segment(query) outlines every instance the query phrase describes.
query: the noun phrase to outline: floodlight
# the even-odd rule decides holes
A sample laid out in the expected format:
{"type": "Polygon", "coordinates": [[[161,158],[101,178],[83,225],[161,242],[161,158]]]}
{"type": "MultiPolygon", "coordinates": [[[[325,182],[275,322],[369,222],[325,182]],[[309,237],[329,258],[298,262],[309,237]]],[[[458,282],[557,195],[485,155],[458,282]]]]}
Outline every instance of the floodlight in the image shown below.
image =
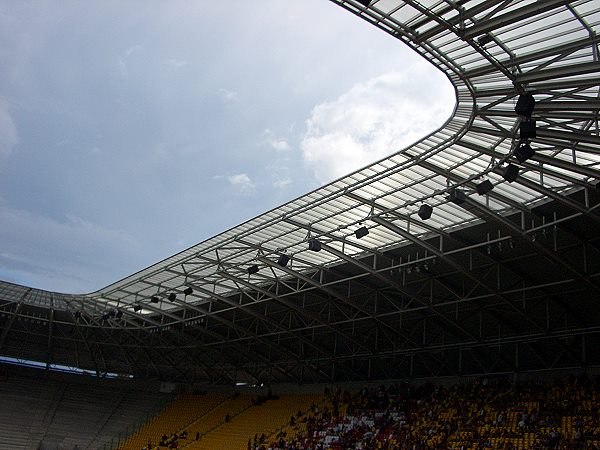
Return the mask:
{"type": "Polygon", "coordinates": [[[322,248],[321,242],[316,239],[312,239],[308,241],[309,246],[309,250],[316,252],[320,251],[322,248]]]}
{"type": "Polygon", "coordinates": [[[355,0],[359,3],[362,4],[365,8],[368,7],[372,0],[355,0]]]}
{"type": "Polygon", "coordinates": [[[191,295],[193,293],[193,289],[192,288],[188,286],[187,288],[183,290],[184,295],[191,295]]]}
{"type": "Polygon", "coordinates": [[[478,44],[483,47],[484,46],[489,43],[493,40],[491,36],[490,35],[486,33],[478,37],[477,40],[478,44]]]}
{"type": "Polygon", "coordinates": [[[486,180],[476,185],[476,190],[479,195],[484,195],[491,191],[494,187],[490,180],[486,180]]]}
{"type": "Polygon", "coordinates": [[[368,235],[369,233],[368,229],[364,226],[362,226],[355,231],[355,235],[357,239],[360,239],[368,235]]]}
{"type": "Polygon", "coordinates": [[[514,152],[514,155],[521,164],[535,155],[535,151],[532,149],[530,145],[526,143],[521,143],[514,152]]]}
{"type": "Polygon", "coordinates": [[[457,205],[459,205],[463,204],[466,200],[466,195],[463,190],[457,189],[455,188],[450,191],[448,199],[453,203],[457,205]]]}
{"type": "Polygon", "coordinates": [[[535,105],[535,100],[533,95],[527,93],[519,96],[515,109],[516,114],[527,118],[531,118],[535,105]]]}
{"type": "Polygon", "coordinates": [[[285,267],[289,261],[290,259],[290,257],[285,254],[281,254],[278,259],[277,264],[280,266],[285,267]]]}
{"type": "Polygon", "coordinates": [[[134,311],[137,312],[141,310],[142,308],[142,306],[138,304],[134,304],[133,307],[134,311]]]}
{"type": "Polygon", "coordinates": [[[154,303],[159,303],[160,299],[158,298],[160,297],[154,296],[151,297],[151,302],[154,303]]]}
{"type": "Polygon", "coordinates": [[[174,294],[173,292],[169,294],[168,299],[169,301],[174,302],[176,299],[177,298],[175,292],[174,294]]]}
{"type": "Polygon", "coordinates": [[[519,169],[516,165],[510,164],[504,169],[504,171],[502,175],[505,180],[510,183],[516,180],[519,174],[519,169]]]}
{"type": "Polygon", "coordinates": [[[536,137],[536,121],[532,119],[528,119],[520,122],[520,140],[524,140],[536,137]]]}
{"type": "Polygon", "coordinates": [[[82,315],[81,311],[75,311],[74,316],[74,317],[78,319],[82,317],[82,315]]]}
{"type": "Polygon", "coordinates": [[[418,213],[419,217],[423,220],[426,220],[430,218],[432,214],[433,209],[430,205],[426,204],[424,204],[420,206],[418,213]]]}
{"type": "Polygon", "coordinates": [[[119,310],[118,312],[117,310],[116,317],[118,319],[119,319],[123,317],[123,311],[119,310]]]}
{"type": "Polygon", "coordinates": [[[251,275],[257,273],[259,270],[259,268],[256,264],[251,266],[247,269],[249,275],[251,275]]]}

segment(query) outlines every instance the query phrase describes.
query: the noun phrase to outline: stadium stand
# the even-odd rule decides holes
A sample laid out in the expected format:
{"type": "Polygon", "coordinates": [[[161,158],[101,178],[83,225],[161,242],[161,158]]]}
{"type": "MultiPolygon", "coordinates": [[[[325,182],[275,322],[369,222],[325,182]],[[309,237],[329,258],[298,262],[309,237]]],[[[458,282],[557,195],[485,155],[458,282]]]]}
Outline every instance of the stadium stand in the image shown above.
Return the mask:
{"type": "Polygon", "coordinates": [[[173,396],[143,389],[141,384],[125,383],[85,379],[79,376],[63,376],[47,378],[42,371],[40,376],[11,368],[6,379],[0,382],[0,449],[13,450],[23,450],[38,449],[58,450],[114,448],[120,436],[123,437],[147,421],[149,416],[158,412],[171,400],[173,396]]]}
{"type": "Polygon", "coordinates": [[[291,418],[299,412],[306,412],[310,406],[321,401],[321,396],[312,394],[282,394],[274,398],[267,398],[259,403],[253,402],[246,408],[231,416],[212,429],[208,428],[199,441],[192,442],[182,448],[193,450],[212,450],[245,449],[249,441],[257,441],[262,435],[264,443],[268,437],[287,424],[291,418]]]}
{"type": "Polygon", "coordinates": [[[416,388],[406,384],[360,390],[358,393],[339,392],[332,396],[332,404],[344,405],[339,410],[334,406],[312,414],[306,420],[305,431],[288,435],[280,433],[266,445],[256,445],[252,449],[324,449],[341,450],[349,448],[380,449],[439,449],[472,450],[489,448],[521,450],[528,449],[595,449],[600,447],[600,380],[591,381],[584,376],[550,382],[510,382],[505,379],[479,379],[474,382],[446,387],[429,383],[416,388]]]}
{"type": "Polygon", "coordinates": [[[178,438],[185,429],[199,418],[216,409],[221,405],[231,402],[224,394],[183,394],[174,401],[159,415],[158,415],[135,432],[129,439],[118,447],[122,450],[138,450],[144,447],[153,447],[158,445],[164,436],[170,440],[174,435],[178,438]]]}

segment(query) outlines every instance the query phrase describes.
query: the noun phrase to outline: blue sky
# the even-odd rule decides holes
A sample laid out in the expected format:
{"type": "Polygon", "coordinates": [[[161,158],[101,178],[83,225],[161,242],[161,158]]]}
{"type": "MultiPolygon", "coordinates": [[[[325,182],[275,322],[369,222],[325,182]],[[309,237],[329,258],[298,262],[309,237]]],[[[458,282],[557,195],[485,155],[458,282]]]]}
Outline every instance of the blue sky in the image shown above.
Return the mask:
{"type": "Polygon", "coordinates": [[[93,291],[402,148],[443,124],[454,107],[454,93],[448,81],[407,47],[326,0],[188,1],[104,1],[100,2],[0,0],[0,275],[0,279],[56,291],[80,293],[93,291]]]}

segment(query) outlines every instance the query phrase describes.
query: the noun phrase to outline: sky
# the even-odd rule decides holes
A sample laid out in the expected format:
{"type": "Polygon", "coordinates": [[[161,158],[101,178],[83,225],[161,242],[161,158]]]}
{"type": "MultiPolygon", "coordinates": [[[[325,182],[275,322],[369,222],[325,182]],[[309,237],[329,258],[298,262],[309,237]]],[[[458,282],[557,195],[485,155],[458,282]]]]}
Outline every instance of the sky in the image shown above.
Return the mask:
{"type": "Polygon", "coordinates": [[[100,2],[0,0],[0,280],[66,293],[89,293],[399,150],[440,127],[452,113],[456,97],[448,79],[403,44],[327,0],[235,0],[203,1],[109,0],[100,2]]]}

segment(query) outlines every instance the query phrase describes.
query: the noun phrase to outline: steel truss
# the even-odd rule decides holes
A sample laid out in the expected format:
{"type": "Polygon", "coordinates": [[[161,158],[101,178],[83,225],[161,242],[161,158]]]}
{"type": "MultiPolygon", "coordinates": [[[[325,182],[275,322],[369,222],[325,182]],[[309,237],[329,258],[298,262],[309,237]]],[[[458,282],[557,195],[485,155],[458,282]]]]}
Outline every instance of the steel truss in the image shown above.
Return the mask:
{"type": "Polygon", "coordinates": [[[407,149],[389,149],[393,155],[88,295],[64,295],[1,282],[0,287],[1,355],[86,368],[100,374],[108,372],[217,383],[250,382],[325,382],[547,370],[562,368],[583,369],[600,363],[600,169],[600,52],[599,45],[600,7],[595,0],[372,0],[367,7],[357,0],[330,0],[412,48],[445,73],[457,92],[455,112],[443,127],[407,149]],[[521,120],[513,111],[518,96],[526,92],[535,96],[536,137],[528,139],[536,154],[523,162],[516,159],[521,120]],[[509,183],[503,176],[508,163],[519,168],[518,179],[509,183]],[[423,221],[416,212],[424,202],[434,208],[432,217],[423,221]],[[460,206],[449,200],[449,193],[460,188],[467,196],[460,206]],[[478,196],[478,184],[489,179],[494,189],[478,196]],[[369,235],[358,239],[355,230],[366,225],[369,235]],[[320,242],[318,253],[307,249],[311,239],[320,242]]]}

